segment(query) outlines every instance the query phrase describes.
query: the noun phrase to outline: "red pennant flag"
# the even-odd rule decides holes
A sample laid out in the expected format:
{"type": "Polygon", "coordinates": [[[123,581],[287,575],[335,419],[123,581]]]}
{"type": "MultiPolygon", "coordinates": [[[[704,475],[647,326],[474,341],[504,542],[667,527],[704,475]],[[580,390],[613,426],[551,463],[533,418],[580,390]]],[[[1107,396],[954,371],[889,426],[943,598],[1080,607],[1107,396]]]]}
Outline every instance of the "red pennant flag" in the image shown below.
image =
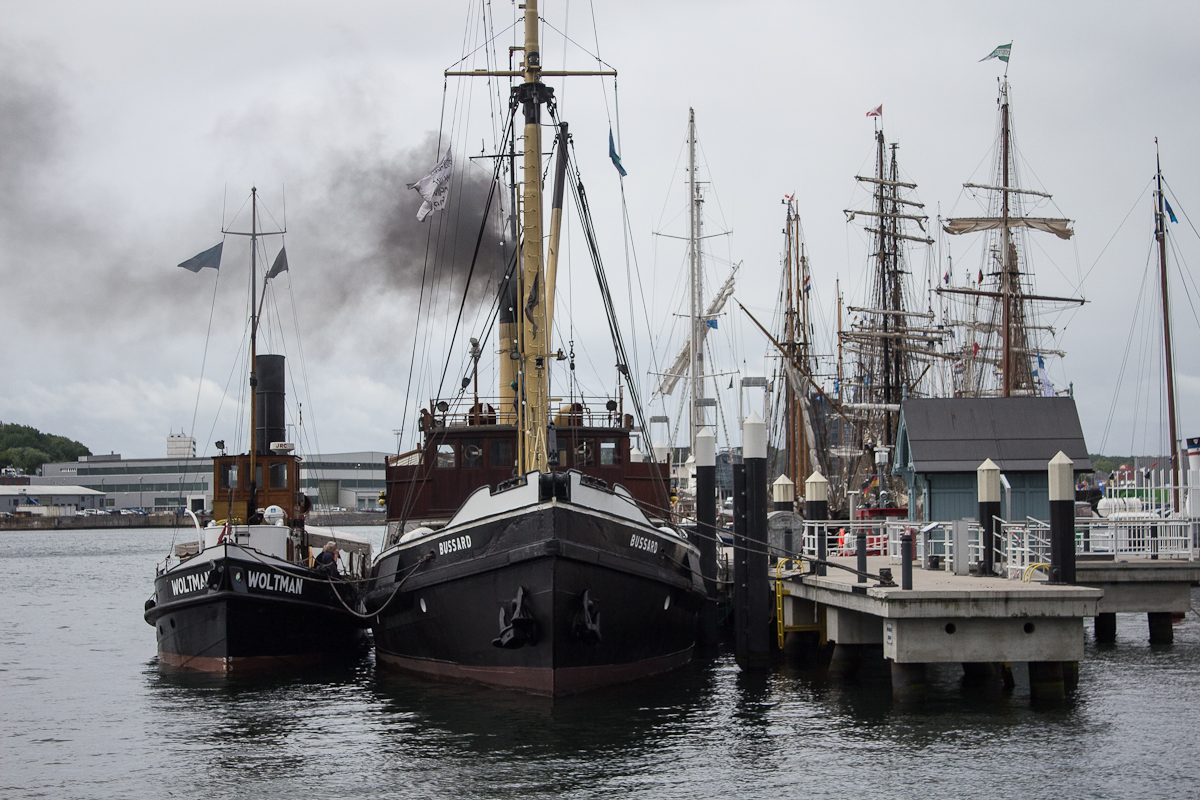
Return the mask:
{"type": "Polygon", "coordinates": [[[880,117],[882,114],[882,104],[874,109],[867,112],[865,117],[880,117]]]}

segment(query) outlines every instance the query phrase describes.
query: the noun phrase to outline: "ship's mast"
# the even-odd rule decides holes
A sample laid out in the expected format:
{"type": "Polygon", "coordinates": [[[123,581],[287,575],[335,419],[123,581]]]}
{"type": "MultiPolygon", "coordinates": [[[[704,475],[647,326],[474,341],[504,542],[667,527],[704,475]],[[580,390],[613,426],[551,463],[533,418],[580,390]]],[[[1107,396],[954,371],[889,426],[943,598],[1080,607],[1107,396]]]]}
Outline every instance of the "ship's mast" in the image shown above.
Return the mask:
{"type": "MultiPolygon", "coordinates": [[[[1166,253],[1166,226],[1165,201],[1160,157],[1157,151],[1157,138],[1156,140],[1156,178],[1157,188],[1156,235],[1160,257],[1160,275],[1167,397],[1169,434],[1169,454],[1173,487],[1179,486],[1179,465],[1177,440],[1175,390],[1169,302],[1169,290],[1166,253]]],[[[1178,509],[1178,487],[1174,492],[1174,507],[1178,509]]]]}
{"type": "Polygon", "coordinates": [[[257,509],[256,490],[257,492],[256,469],[257,441],[257,408],[256,339],[258,320],[256,289],[257,219],[257,198],[256,187],[252,187],[252,205],[250,242],[251,246],[251,273],[250,277],[251,293],[250,368],[249,378],[250,396],[250,443],[249,474],[246,479],[249,486],[249,498],[246,515],[247,524],[255,517],[257,509]]]}
{"type": "Polygon", "coordinates": [[[1009,149],[1010,145],[1009,106],[1007,90],[1007,82],[1002,86],[1001,129],[1001,254],[1002,331],[1003,335],[1001,367],[1002,397],[1010,397],[1012,389],[1012,328],[1013,316],[1012,312],[1013,294],[1012,278],[1015,271],[1011,251],[1011,233],[1009,225],[1009,170],[1010,164],[1009,149]]]}
{"type": "MultiPolygon", "coordinates": [[[[542,139],[541,130],[542,105],[553,102],[553,90],[541,82],[544,76],[616,76],[612,70],[580,71],[542,70],[538,32],[539,17],[537,0],[527,0],[524,4],[524,45],[511,48],[523,52],[524,60],[520,70],[445,71],[445,76],[522,78],[524,82],[513,88],[513,101],[521,107],[524,123],[521,193],[521,267],[517,272],[515,342],[501,340],[501,350],[515,354],[516,373],[509,385],[516,383],[514,400],[518,433],[517,464],[519,472],[548,469],[547,425],[549,421],[550,314],[549,305],[555,293],[555,276],[544,271],[541,166],[542,139]]],[[[565,133],[562,129],[563,139],[558,146],[566,148],[565,133]]],[[[499,330],[502,340],[506,332],[502,323],[499,330]]]]}
{"type": "Polygon", "coordinates": [[[704,326],[703,279],[700,248],[702,199],[696,179],[696,142],[694,109],[689,108],[688,144],[689,196],[689,262],[691,335],[689,341],[689,445],[694,452],[696,434],[704,422],[698,403],[704,396],[703,363],[703,352],[704,326]]]}
{"type": "Polygon", "coordinates": [[[1012,123],[1008,82],[1006,78],[1001,81],[998,103],[1001,111],[999,163],[991,184],[965,183],[965,188],[998,192],[998,207],[994,206],[995,216],[943,220],[943,230],[952,235],[999,230],[999,254],[993,246],[984,259],[990,266],[994,261],[998,270],[998,285],[995,290],[937,287],[938,294],[962,295],[966,298],[989,298],[990,319],[982,325],[972,325],[963,350],[964,374],[962,395],[997,394],[1004,397],[1038,394],[1031,363],[1034,354],[1056,354],[1039,348],[1029,333],[1038,328],[1027,324],[1028,308],[1034,301],[1082,303],[1081,299],[1030,294],[1024,286],[1013,229],[1022,228],[1052,233],[1062,239],[1069,239],[1073,234],[1069,219],[1026,217],[1019,198],[1029,196],[1051,199],[1051,194],[1020,188],[1013,170],[1012,123]],[[984,388],[984,370],[977,370],[975,361],[994,365],[999,370],[999,386],[984,388]],[[978,346],[977,335],[983,339],[985,346],[978,346]],[[997,358],[995,336],[1000,338],[997,358]]]}

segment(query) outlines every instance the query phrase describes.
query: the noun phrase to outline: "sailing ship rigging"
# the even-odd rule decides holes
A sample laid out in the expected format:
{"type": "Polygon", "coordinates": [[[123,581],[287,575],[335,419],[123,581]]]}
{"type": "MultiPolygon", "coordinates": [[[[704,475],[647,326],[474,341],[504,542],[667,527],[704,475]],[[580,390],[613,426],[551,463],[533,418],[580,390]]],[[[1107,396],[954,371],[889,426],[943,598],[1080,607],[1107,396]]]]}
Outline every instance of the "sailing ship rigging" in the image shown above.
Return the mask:
{"type": "MultiPolygon", "coordinates": [[[[712,365],[707,366],[706,351],[711,353],[710,332],[718,327],[718,321],[734,291],[740,264],[733,264],[726,279],[706,302],[705,295],[705,252],[703,243],[709,236],[704,233],[704,185],[697,177],[697,135],[694,109],[689,109],[687,144],[688,199],[687,260],[687,336],[666,373],[660,375],[652,399],[665,403],[682,381],[687,388],[687,401],[680,404],[680,418],[672,429],[667,441],[675,443],[678,426],[686,420],[688,461],[672,469],[679,499],[676,512],[686,515],[691,512],[694,499],[694,459],[689,455],[695,452],[696,438],[702,429],[719,430],[718,417],[723,415],[717,376],[732,374],[710,372],[712,365]]],[[[663,416],[664,420],[670,425],[670,416],[663,416]]]]}
{"type": "Polygon", "coordinates": [[[1082,304],[1082,299],[1037,295],[1024,244],[1025,231],[1048,232],[1065,241],[1074,235],[1070,219],[1032,216],[1030,203],[1051,201],[1051,194],[1021,187],[1013,147],[1014,136],[1008,77],[1001,81],[999,96],[999,144],[993,180],[990,184],[964,183],[965,188],[989,193],[988,216],[945,219],[943,230],[952,236],[984,231],[990,234],[975,287],[938,286],[938,292],[959,301],[957,310],[952,313],[963,332],[953,375],[954,395],[964,397],[1001,396],[1042,396],[1055,394],[1044,367],[1044,358],[1064,354],[1045,345],[1043,333],[1054,333],[1048,326],[1035,325],[1035,303],[1082,304]]]}
{"type": "Polygon", "coordinates": [[[691,659],[698,610],[706,595],[699,550],[682,530],[669,526],[665,459],[637,460],[629,439],[635,428],[647,429],[607,283],[587,199],[573,154],[567,124],[558,118],[554,92],[542,79],[551,76],[616,74],[610,70],[575,72],[542,69],[537,1],[524,3],[523,62],[519,70],[446,71],[447,77],[488,75],[523,79],[511,91],[509,136],[515,136],[516,116],[524,119],[519,256],[500,288],[497,326],[501,361],[499,397],[467,404],[462,396],[435,400],[422,415],[422,441],[412,450],[388,460],[387,477],[388,530],[384,548],[374,563],[366,599],[379,664],[443,680],[464,681],[558,696],[674,669],[691,659]],[[620,401],[577,397],[553,410],[550,376],[558,359],[574,361],[551,343],[565,193],[568,188],[580,221],[613,342],[623,393],[620,401]],[[543,237],[542,142],[543,112],[557,133],[549,237],[543,237]]]}
{"type": "MultiPolygon", "coordinates": [[[[229,455],[223,451],[213,458],[214,520],[204,529],[190,510],[198,539],[178,544],[156,572],[153,596],[146,601],[144,619],[156,629],[159,663],[184,669],[224,673],[278,669],[359,654],[366,638],[360,620],[359,588],[371,558],[371,545],[366,538],[305,525],[311,502],[301,489],[299,458],[286,440],[284,355],[258,353],[258,329],[270,280],[288,267],[284,248],[264,276],[259,297],[257,254],[260,237],[284,233],[259,229],[257,189],[251,188],[251,231],[222,230],[225,235],[247,236],[250,242],[249,413],[250,435],[246,453],[229,455]],[[328,564],[340,563],[340,568],[318,565],[313,550],[322,551],[332,542],[328,564]]],[[[180,265],[194,272],[206,267],[220,268],[221,245],[180,265]]]]}
{"type": "Polygon", "coordinates": [[[864,306],[850,306],[848,310],[855,316],[848,327],[838,327],[839,350],[853,356],[852,376],[839,382],[842,406],[854,421],[846,478],[851,490],[875,485],[874,506],[903,504],[897,492],[901,484],[884,475],[884,467],[895,445],[901,402],[908,397],[925,395],[930,369],[939,354],[946,332],[935,324],[932,310],[918,308],[912,282],[908,243],[933,245],[924,227],[928,221],[923,204],[912,197],[917,184],[902,179],[897,157],[898,143],[888,143],[881,127],[875,133],[875,173],[871,176],[856,176],[856,180],[872,188],[872,203],[868,209],[845,209],[848,221],[863,217],[872,243],[870,283],[864,306]]]}

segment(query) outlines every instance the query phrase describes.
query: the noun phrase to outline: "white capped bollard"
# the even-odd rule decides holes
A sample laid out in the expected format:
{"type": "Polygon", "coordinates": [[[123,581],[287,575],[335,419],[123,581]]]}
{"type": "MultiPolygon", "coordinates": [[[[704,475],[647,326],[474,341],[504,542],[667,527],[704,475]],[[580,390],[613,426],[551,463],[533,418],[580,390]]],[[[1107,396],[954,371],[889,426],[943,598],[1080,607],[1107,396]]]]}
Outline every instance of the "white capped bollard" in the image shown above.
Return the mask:
{"type": "MultiPolygon", "coordinates": [[[[808,521],[824,521],[828,519],[828,501],[829,485],[828,480],[817,470],[811,474],[805,483],[805,516],[808,521]]],[[[828,534],[827,529],[819,524],[815,529],[817,533],[817,557],[818,561],[817,576],[824,576],[828,573],[824,562],[827,558],[828,534]]]]}
{"type": "Polygon", "coordinates": [[[1073,461],[1060,450],[1048,463],[1048,482],[1050,513],[1050,569],[1049,582],[1056,584],[1072,584],[1076,583],[1075,560],[1074,505],[1075,501],[1073,461]]]}
{"type": "Polygon", "coordinates": [[[995,552],[998,539],[995,520],[1001,514],[1001,484],[999,467],[989,457],[977,469],[978,520],[982,528],[982,561],[978,573],[981,577],[995,575],[995,552]]]}
{"type": "Polygon", "coordinates": [[[709,428],[703,427],[698,431],[695,442],[696,490],[696,524],[697,542],[701,555],[701,570],[708,598],[701,609],[698,630],[698,645],[714,648],[718,642],[718,622],[715,603],[717,592],[716,580],[717,570],[716,485],[716,445],[715,436],[709,428]]]}
{"type": "Polygon", "coordinates": [[[785,475],[781,475],[772,485],[772,489],[773,511],[794,511],[795,491],[795,484],[785,475]]]}

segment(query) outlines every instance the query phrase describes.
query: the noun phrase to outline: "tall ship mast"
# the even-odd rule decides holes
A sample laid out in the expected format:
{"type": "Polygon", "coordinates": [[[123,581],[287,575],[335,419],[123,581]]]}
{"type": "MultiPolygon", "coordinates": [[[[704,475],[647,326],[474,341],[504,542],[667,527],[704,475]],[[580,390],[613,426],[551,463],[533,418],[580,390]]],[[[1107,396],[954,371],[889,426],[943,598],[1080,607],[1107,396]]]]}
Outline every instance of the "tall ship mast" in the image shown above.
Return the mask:
{"type": "Polygon", "coordinates": [[[852,488],[875,486],[874,505],[881,506],[898,501],[896,494],[883,495],[893,483],[884,467],[896,442],[900,405],[906,397],[921,395],[932,364],[939,351],[944,332],[933,324],[933,312],[918,309],[910,278],[909,242],[930,246],[934,242],[926,235],[924,205],[911,196],[917,184],[902,180],[897,157],[898,143],[888,143],[881,127],[875,133],[876,167],[874,176],[856,176],[857,181],[872,186],[872,203],[869,209],[846,209],[848,220],[866,217],[865,230],[872,235],[871,276],[865,306],[849,306],[854,321],[838,332],[841,347],[852,356],[852,373],[841,388],[843,406],[855,423],[853,444],[860,454],[851,464],[847,480],[852,488]]]}
{"type": "Polygon", "coordinates": [[[1032,216],[1033,205],[1051,200],[1051,194],[1020,187],[1013,145],[1013,121],[1007,76],[999,84],[999,144],[993,180],[990,184],[965,183],[963,188],[989,193],[988,216],[947,219],[943,230],[953,235],[987,231],[988,237],[974,287],[938,287],[938,291],[960,301],[952,314],[963,333],[953,376],[954,395],[962,397],[1009,396],[1052,396],[1055,392],[1045,372],[1044,359],[1051,356],[1063,357],[1064,352],[1046,346],[1045,334],[1054,332],[1048,326],[1033,324],[1036,317],[1035,303],[1083,303],[1078,299],[1037,295],[1025,245],[1025,231],[1048,232],[1065,241],[1073,236],[1070,219],[1032,216]]]}
{"type": "MultiPolygon", "coordinates": [[[[647,428],[622,341],[567,123],[559,119],[553,89],[542,81],[546,76],[615,75],[615,71],[569,72],[542,69],[537,0],[525,0],[523,44],[511,48],[524,57],[520,70],[446,71],[446,76],[519,78],[510,95],[509,118],[498,152],[510,151],[523,122],[519,261],[501,286],[497,321],[501,385],[499,398],[464,398],[469,378],[456,396],[435,398],[422,413],[421,438],[414,449],[389,459],[386,470],[388,531],[365,596],[380,665],[442,680],[465,681],[556,697],[682,667],[692,656],[698,611],[707,594],[699,549],[685,530],[670,525],[664,460],[637,458],[629,444],[632,431],[647,428]],[[616,352],[621,398],[574,398],[552,410],[550,374],[555,361],[574,359],[553,348],[555,295],[565,197],[568,188],[578,214],[616,352]],[[543,237],[543,125],[556,131],[549,236],[543,237]],[[627,396],[633,413],[623,412],[627,396]]],[[[489,198],[500,189],[496,168],[489,198]]],[[[715,570],[715,555],[709,551],[706,562],[715,570]]]]}

